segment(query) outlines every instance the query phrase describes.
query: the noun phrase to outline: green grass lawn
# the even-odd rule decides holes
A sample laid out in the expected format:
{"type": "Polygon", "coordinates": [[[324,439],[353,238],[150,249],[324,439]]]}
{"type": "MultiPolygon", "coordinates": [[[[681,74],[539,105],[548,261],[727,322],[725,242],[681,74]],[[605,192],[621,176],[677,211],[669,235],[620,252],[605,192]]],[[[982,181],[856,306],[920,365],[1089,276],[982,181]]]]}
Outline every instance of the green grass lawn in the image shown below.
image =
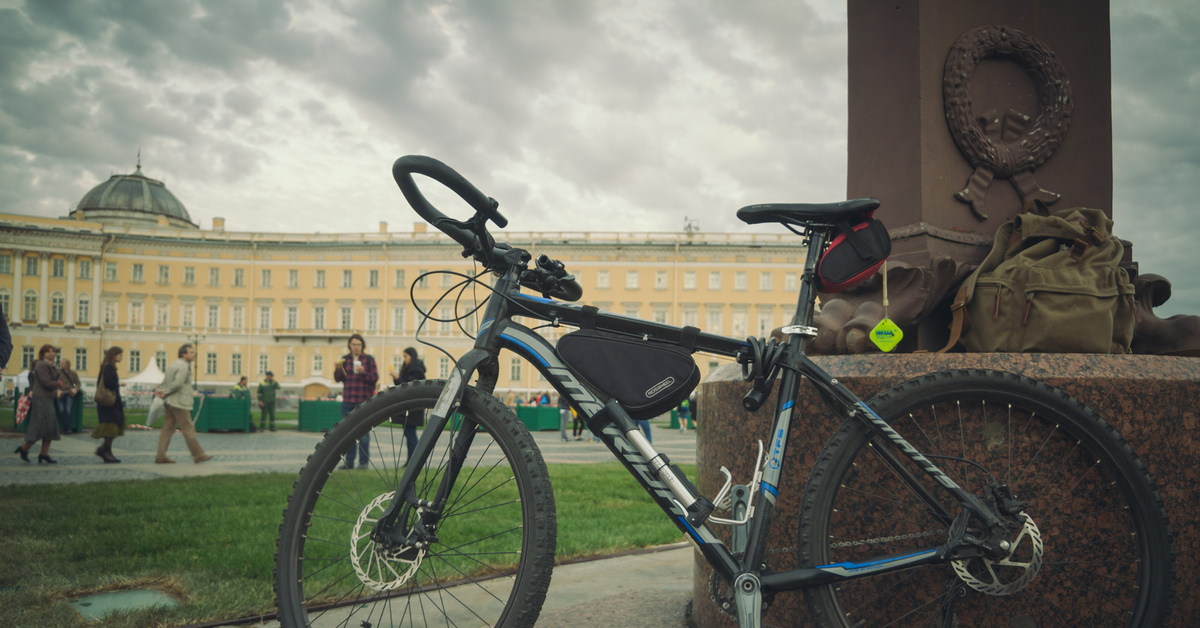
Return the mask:
{"type": "MultiPolygon", "coordinates": [[[[169,626],[254,615],[273,611],[272,575],[275,544],[281,514],[295,477],[291,474],[261,474],[144,481],[0,488],[0,501],[5,511],[0,527],[0,626],[169,626]],[[86,623],[65,600],[89,591],[146,586],[167,590],[184,603],[172,608],[109,615],[99,624],[86,623]]],[[[550,465],[558,515],[558,557],[571,558],[682,541],[680,533],[618,463],[589,465],[550,465]]],[[[682,465],[690,476],[695,466],[682,465]]]]}

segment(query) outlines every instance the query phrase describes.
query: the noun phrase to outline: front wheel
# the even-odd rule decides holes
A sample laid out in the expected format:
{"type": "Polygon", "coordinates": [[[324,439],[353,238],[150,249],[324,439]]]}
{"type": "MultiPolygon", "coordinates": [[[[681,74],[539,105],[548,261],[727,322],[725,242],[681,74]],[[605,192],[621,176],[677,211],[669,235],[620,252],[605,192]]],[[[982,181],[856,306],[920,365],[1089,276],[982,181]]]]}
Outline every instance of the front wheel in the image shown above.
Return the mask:
{"type": "MultiPolygon", "coordinates": [[[[982,498],[995,497],[988,484],[1008,485],[1016,499],[1027,504],[1015,517],[1008,556],[951,561],[821,586],[805,593],[816,617],[826,626],[994,626],[1001,627],[1084,626],[1089,628],[1163,625],[1170,611],[1174,580],[1170,534],[1162,503],[1143,465],[1116,431],[1079,402],[1045,384],[1007,373],[963,371],[930,374],[883,393],[869,403],[879,416],[966,491],[982,498]]],[[[947,541],[949,527],[880,456],[881,447],[900,454],[858,421],[846,422],[822,452],[803,499],[798,543],[801,565],[841,565],[843,571],[869,571],[874,561],[938,548],[947,541]]],[[[899,456],[950,515],[959,515],[960,507],[909,459],[899,456]]]]}
{"type": "Polygon", "coordinates": [[[437,522],[437,541],[423,549],[378,546],[369,536],[373,525],[390,504],[406,462],[405,417],[432,409],[444,386],[443,381],[424,380],[395,387],[364,403],[336,426],[311,455],[290,495],[277,543],[275,589],[280,622],[284,628],[333,625],[387,627],[439,625],[533,626],[549,585],[556,544],[555,509],[550,481],[543,458],[525,427],[497,398],[467,387],[458,414],[451,418],[415,482],[416,497],[432,502],[465,416],[478,426],[460,472],[437,522]],[[343,469],[346,453],[354,448],[354,469],[343,469]]]}

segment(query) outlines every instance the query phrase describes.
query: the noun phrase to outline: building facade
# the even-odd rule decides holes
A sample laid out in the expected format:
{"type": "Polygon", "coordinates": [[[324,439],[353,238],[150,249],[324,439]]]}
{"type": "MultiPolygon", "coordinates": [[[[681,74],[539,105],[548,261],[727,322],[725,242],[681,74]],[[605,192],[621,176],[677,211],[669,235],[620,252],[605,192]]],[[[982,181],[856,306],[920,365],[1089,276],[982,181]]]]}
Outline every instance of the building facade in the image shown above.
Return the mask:
{"type": "MultiPolygon", "coordinates": [[[[88,383],[94,383],[104,351],[115,344],[126,350],[120,377],[139,373],[153,359],[164,369],[186,341],[197,346],[196,379],[201,390],[227,391],[244,374],[254,382],[270,369],[290,395],[317,397],[339,391],[331,375],[351,333],[362,333],[381,370],[381,385],[391,385],[386,373],[399,370],[403,348],[416,346],[432,377],[446,377],[452,361],[470,348],[477,317],[458,323],[423,321],[422,311],[444,320],[471,311],[488,296],[486,287],[478,284],[459,293],[454,287],[477,271],[448,237],[417,224],[412,232],[389,232],[383,223],[377,233],[310,234],[229,232],[218,217],[212,229],[196,229],[185,212],[168,220],[151,212],[114,221],[111,206],[104,216],[89,215],[82,208],[60,220],[0,213],[0,305],[8,316],[15,347],[6,377],[33,361],[40,344],[55,344],[88,383]],[[419,337],[445,349],[451,357],[416,342],[419,337]],[[447,269],[459,275],[426,273],[447,269]]],[[[674,233],[497,233],[497,239],[563,261],[585,288],[582,301],[613,312],[735,337],[763,335],[791,320],[805,253],[795,235],[674,233]]],[[[499,391],[522,394],[550,389],[530,365],[507,353],[501,355],[499,391]]],[[[724,359],[697,354],[704,374],[724,359]]],[[[553,337],[571,330],[548,328],[539,331],[553,337]]]]}

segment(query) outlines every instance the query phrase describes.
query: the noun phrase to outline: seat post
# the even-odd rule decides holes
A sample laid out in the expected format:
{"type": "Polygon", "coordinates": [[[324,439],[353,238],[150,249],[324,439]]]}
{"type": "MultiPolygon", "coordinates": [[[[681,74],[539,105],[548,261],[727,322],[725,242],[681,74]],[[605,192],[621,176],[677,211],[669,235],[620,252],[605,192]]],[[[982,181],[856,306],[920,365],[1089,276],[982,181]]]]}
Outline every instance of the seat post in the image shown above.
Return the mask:
{"type": "Polygon", "coordinates": [[[818,289],[816,275],[816,268],[828,240],[829,233],[826,227],[810,228],[806,232],[808,245],[805,264],[801,279],[796,311],[791,323],[793,325],[806,327],[811,326],[818,289]]]}

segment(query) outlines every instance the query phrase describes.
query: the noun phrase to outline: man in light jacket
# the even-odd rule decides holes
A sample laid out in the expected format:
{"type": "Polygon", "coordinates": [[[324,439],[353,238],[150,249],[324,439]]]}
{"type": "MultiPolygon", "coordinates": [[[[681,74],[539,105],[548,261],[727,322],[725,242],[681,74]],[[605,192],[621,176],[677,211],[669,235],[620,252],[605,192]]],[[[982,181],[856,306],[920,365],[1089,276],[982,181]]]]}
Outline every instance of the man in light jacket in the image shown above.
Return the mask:
{"type": "Polygon", "coordinates": [[[191,344],[183,344],[178,351],[179,358],[166,368],[164,380],[155,394],[164,400],[166,417],[161,433],[155,463],[175,463],[166,454],[171,439],[176,429],[181,432],[196,464],[201,463],[212,458],[199,443],[190,416],[193,394],[193,388],[191,384],[191,362],[195,360],[196,353],[191,344]]]}

